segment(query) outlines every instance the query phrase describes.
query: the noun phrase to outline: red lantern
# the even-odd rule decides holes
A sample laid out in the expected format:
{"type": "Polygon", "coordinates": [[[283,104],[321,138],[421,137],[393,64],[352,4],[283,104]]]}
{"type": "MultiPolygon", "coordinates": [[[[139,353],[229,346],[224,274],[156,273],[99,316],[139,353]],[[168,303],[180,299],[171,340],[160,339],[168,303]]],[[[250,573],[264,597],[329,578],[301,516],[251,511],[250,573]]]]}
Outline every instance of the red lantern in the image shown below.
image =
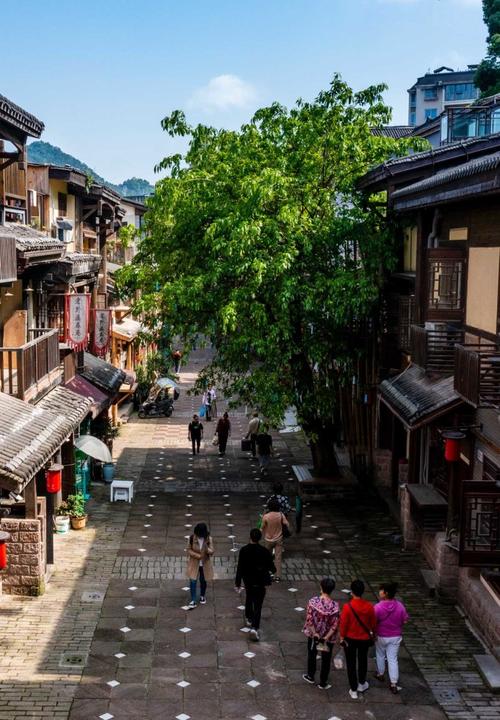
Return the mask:
{"type": "Polygon", "coordinates": [[[465,438],[465,434],[460,431],[446,431],[442,433],[445,443],[445,460],[448,462],[457,462],[460,458],[460,442],[465,438]]]}
{"type": "Polygon", "coordinates": [[[4,570],[7,566],[7,548],[6,541],[10,538],[10,534],[4,531],[0,531],[0,570],[4,570]]]}
{"type": "Polygon", "coordinates": [[[46,472],[46,484],[48,493],[56,493],[60,491],[62,486],[62,474],[63,466],[59,464],[53,464],[46,472]]]}

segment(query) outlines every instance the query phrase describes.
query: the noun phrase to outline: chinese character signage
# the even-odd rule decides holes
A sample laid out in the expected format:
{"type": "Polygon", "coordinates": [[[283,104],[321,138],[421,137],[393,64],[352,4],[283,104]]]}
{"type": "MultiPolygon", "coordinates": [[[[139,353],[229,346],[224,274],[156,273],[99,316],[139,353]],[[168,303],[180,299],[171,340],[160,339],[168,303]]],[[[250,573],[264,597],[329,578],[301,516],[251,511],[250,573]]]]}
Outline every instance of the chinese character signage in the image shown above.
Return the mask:
{"type": "Polygon", "coordinates": [[[86,293],[80,294],[67,294],[65,297],[65,314],[66,342],[76,351],[80,351],[86,349],[88,342],[90,307],[90,294],[86,293]]]}
{"type": "Polygon", "coordinates": [[[93,343],[92,352],[98,356],[104,356],[106,353],[109,347],[111,331],[111,310],[107,309],[93,309],[93,343]]]}

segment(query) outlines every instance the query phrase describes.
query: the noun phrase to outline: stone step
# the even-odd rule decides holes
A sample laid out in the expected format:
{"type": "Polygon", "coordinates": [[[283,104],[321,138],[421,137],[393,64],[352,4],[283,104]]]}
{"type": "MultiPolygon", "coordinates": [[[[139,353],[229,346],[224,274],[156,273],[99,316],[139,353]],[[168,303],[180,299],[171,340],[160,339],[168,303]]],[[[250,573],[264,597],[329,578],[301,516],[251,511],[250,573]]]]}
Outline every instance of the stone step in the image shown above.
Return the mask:
{"type": "Polygon", "coordinates": [[[500,692],[500,663],[493,655],[487,654],[482,655],[475,655],[473,656],[479,668],[480,673],[488,686],[493,692],[500,692]]]}

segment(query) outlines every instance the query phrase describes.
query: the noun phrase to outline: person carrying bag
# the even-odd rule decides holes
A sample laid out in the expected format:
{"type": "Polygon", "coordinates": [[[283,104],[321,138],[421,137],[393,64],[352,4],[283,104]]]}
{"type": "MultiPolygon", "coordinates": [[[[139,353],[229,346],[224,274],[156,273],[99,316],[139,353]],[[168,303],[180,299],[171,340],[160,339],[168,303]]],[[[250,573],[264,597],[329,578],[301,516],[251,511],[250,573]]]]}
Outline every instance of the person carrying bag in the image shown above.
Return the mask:
{"type": "Polygon", "coordinates": [[[362,599],[365,588],[364,583],[360,580],[354,580],[351,584],[351,601],[345,604],[342,610],[340,622],[340,640],[345,652],[347,671],[350,688],[349,694],[352,699],[358,699],[358,693],[367,691],[369,687],[367,680],[368,650],[374,644],[376,627],[376,619],[374,607],[371,603],[362,599]]]}
{"type": "Polygon", "coordinates": [[[307,638],[307,673],[303,675],[303,679],[310,684],[314,684],[317,664],[317,653],[321,652],[321,664],[319,688],[323,690],[328,690],[331,686],[328,680],[331,664],[334,643],[337,637],[339,622],[339,604],[330,598],[335,586],[335,581],[328,577],[322,579],[320,583],[320,595],[314,597],[308,602],[306,619],[303,631],[307,638]]]}

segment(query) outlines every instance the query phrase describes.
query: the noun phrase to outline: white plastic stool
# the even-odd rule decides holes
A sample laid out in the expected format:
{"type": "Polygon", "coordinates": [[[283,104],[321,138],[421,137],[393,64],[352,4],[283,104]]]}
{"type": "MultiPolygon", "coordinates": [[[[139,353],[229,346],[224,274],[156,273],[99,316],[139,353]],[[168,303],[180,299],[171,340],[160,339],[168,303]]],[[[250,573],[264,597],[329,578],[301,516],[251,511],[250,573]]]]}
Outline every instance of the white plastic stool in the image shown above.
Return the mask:
{"type": "Polygon", "coordinates": [[[131,504],[134,492],[133,488],[134,484],[133,481],[121,480],[113,480],[110,486],[110,501],[114,502],[118,500],[124,500],[131,504]]]}

